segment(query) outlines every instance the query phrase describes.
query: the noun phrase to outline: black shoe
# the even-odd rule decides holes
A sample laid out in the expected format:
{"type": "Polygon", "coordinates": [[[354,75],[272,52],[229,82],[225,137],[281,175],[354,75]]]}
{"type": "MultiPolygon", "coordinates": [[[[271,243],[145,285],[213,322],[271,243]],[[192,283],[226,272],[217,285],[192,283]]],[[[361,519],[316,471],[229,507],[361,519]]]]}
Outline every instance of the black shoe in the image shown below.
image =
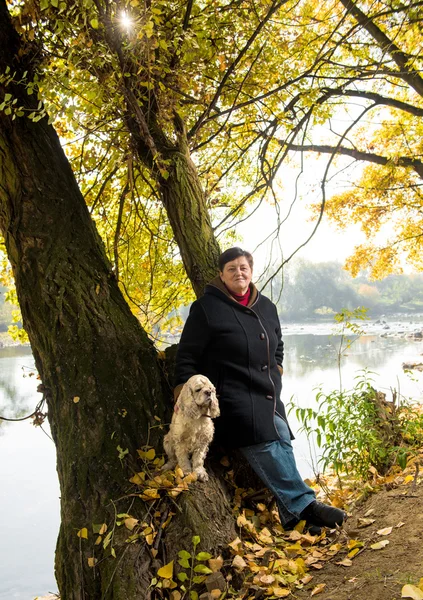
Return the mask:
{"type": "MultiPolygon", "coordinates": [[[[304,528],[304,532],[306,532],[313,536],[320,536],[322,532],[320,527],[315,525],[308,522],[307,521],[304,528]]],[[[283,527],[284,531],[288,532],[293,530],[298,523],[299,523],[301,519],[294,519],[283,525],[283,527]]]]}
{"type": "Polygon", "coordinates": [[[301,518],[306,520],[310,524],[320,527],[327,527],[333,529],[338,525],[341,526],[348,516],[343,510],[337,508],[317,501],[314,501],[304,509],[301,514],[301,518]]]}

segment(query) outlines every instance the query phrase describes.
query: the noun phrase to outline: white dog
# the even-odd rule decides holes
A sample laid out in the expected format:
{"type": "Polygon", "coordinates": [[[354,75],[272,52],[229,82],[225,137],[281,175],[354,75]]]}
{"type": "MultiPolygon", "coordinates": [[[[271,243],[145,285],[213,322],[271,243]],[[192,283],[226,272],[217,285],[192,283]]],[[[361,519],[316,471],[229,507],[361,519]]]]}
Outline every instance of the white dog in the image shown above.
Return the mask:
{"type": "Polygon", "coordinates": [[[214,425],[212,419],[220,415],[219,407],[215,388],[207,377],[200,375],[193,375],[184,385],[175,405],[169,432],[164,436],[164,448],[168,457],[168,461],[161,470],[169,470],[175,468],[177,463],[184,473],[195,472],[199,481],[208,481],[208,476],[204,466],[204,461],[214,434],[214,425]],[[190,460],[192,456],[192,466],[190,460]]]}

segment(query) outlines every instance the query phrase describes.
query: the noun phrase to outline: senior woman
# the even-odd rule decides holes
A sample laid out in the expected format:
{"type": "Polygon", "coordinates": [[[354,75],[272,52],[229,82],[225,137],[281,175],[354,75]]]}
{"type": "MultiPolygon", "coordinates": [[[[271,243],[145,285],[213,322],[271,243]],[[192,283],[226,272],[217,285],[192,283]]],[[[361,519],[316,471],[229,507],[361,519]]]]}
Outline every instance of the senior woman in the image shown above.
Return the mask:
{"type": "Polygon", "coordinates": [[[175,383],[176,399],[184,383],[194,374],[205,374],[215,385],[219,399],[221,415],[216,422],[216,436],[223,445],[239,449],[255,471],[276,498],[282,524],[286,530],[293,528],[298,521],[305,519],[308,525],[316,528],[324,526],[332,528],[343,523],[347,514],[339,509],[316,501],[314,491],[304,483],[297,469],[291,443],[293,437],[288,425],[284,406],[280,398],[282,386],[283,341],[276,306],[266,297],[259,292],[252,282],[253,260],[251,254],[235,246],[223,252],[219,258],[219,275],[207,285],[203,296],[193,303],[181,337],[176,360],[175,383]]]}

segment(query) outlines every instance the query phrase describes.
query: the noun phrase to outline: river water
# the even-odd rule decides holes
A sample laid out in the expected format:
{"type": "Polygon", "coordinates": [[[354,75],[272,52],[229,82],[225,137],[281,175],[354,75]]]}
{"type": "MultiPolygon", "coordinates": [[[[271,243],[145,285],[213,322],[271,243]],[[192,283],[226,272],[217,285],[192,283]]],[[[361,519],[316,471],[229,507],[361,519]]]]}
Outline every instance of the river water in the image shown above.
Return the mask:
{"type": "MultiPolygon", "coordinates": [[[[59,490],[55,467],[55,447],[48,435],[48,424],[42,429],[33,427],[31,419],[18,423],[0,422],[0,530],[2,540],[0,546],[0,600],[32,600],[35,596],[57,591],[53,570],[54,552],[59,525],[59,490]]],[[[286,403],[291,397],[302,406],[313,406],[316,392],[312,389],[322,384],[325,392],[339,387],[336,349],[340,338],[328,335],[328,327],[312,325],[289,326],[284,331],[285,347],[283,397],[286,403]]],[[[423,362],[423,343],[398,336],[380,337],[383,328],[369,324],[367,334],[356,341],[342,360],[342,382],[345,389],[351,387],[359,370],[367,368],[375,372],[375,388],[386,392],[389,400],[392,388],[399,388],[401,394],[421,400],[423,396],[423,374],[417,372],[411,377],[403,372],[402,363],[410,361],[423,362]]],[[[41,397],[36,390],[38,382],[34,373],[34,362],[29,348],[0,348],[0,416],[11,418],[31,413],[41,397]]],[[[300,471],[304,477],[313,475],[313,470],[307,441],[301,433],[294,442],[296,456],[300,471]]],[[[294,431],[298,431],[298,425],[291,416],[290,422],[294,431]]],[[[415,326],[408,324],[410,331],[415,326]]]]}

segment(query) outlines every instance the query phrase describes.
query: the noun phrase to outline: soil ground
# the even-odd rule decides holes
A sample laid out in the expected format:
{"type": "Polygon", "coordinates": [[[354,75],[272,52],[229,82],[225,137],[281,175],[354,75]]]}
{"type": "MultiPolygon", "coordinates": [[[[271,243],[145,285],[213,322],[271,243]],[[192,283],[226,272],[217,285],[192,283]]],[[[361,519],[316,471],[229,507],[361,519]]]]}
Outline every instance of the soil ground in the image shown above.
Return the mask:
{"type": "Polygon", "coordinates": [[[351,561],[351,566],[344,566],[336,564],[347,557],[347,550],[342,550],[327,562],[323,564],[323,568],[314,572],[312,581],[301,590],[294,592],[293,596],[298,599],[310,598],[311,593],[318,584],[326,584],[322,592],[315,595],[321,600],[396,600],[400,598],[403,586],[407,584],[418,586],[420,580],[423,576],[423,478],[418,478],[416,483],[403,483],[393,489],[382,489],[373,494],[357,507],[352,510],[343,530],[331,543],[343,542],[358,540],[365,544],[351,561]],[[374,550],[369,546],[384,540],[390,541],[383,549],[374,550]],[[359,519],[374,519],[373,524],[363,527],[359,519]],[[392,526],[392,532],[388,535],[381,535],[376,532],[392,526]]]}

